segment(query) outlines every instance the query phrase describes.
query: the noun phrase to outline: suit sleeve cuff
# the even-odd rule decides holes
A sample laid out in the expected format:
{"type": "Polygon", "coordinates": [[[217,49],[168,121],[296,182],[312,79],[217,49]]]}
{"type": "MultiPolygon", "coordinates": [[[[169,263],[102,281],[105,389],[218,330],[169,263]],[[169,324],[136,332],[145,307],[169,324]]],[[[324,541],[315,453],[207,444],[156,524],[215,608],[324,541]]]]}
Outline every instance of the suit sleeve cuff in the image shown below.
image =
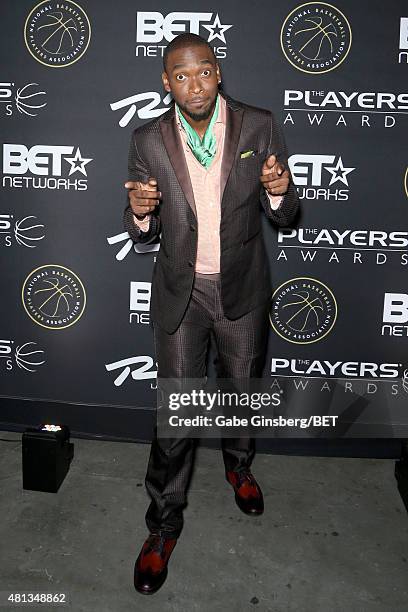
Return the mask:
{"type": "Polygon", "coordinates": [[[133,221],[136,226],[139,227],[140,230],[144,232],[148,231],[150,224],[150,219],[151,215],[149,214],[142,220],[137,219],[135,215],[133,213],[132,215],[133,221]]]}
{"type": "Polygon", "coordinates": [[[279,195],[275,196],[269,194],[269,193],[265,188],[265,191],[268,197],[270,205],[272,210],[277,210],[280,206],[283,200],[283,196],[279,195]]]}

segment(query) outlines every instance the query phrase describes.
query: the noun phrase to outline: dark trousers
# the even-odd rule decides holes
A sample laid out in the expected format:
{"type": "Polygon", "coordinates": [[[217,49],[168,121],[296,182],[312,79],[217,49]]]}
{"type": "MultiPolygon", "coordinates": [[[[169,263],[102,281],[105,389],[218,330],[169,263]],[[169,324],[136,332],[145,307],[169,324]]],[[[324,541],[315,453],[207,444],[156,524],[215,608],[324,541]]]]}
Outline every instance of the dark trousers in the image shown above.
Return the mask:
{"type": "MultiPolygon", "coordinates": [[[[169,334],[158,325],[154,325],[154,339],[159,378],[204,378],[206,373],[206,360],[211,335],[213,338],[217,355],[215,363],[218,378],[243,379],[261,376],[265,358],[268,332],[267,318],[268,314],[268,303],[263,305],[235,320],[227,319],[224,315],[221,302],[219,275],[204,276],[196,275],[190,300],[181,324],[174,333],[169,334]]],[[[183,527],[183,510],[187,501],[186,495],[194,460],[195,438],[174,439],[158,437],[155,429],[145,481],[151,500],[146,516],[146,523],[151,533],[164,533],[172,537],[178,537],[183,527]]],[[[250,466],[255,453],[254,439],[250,438],[222,438],[222,449],[225,471],[239,470],[250,466]]]]}

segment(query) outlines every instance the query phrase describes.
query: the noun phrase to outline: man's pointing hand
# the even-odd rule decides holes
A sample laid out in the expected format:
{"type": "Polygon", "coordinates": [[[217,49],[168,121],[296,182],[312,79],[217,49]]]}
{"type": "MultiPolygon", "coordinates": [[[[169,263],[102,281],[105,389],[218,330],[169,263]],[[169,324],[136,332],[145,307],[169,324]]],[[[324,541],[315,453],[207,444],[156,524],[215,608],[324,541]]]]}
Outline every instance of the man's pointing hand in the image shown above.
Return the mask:
{"type": "Polygon", "coordinates": [[[285,169],[284,165],[278,162],[276,156],[272,154],[265,161],[262,167],[262,173],[260,180],[270,195],[285,195],[288,189],[290,177],[289,171],[285,169]]]}
{"type": "Polygon", "coordinates": [[[150,176],[148,183],[143,183],[139,181],[133,182],[129,181],[125,183],[125,187],[129,190],[128,194],[129,198],[129,202],[133,212],[138,218],[142,218],[147,214],[155,210],[159,203],[162,196],[161,192],[157,190],[157,180],[150,176]]]}

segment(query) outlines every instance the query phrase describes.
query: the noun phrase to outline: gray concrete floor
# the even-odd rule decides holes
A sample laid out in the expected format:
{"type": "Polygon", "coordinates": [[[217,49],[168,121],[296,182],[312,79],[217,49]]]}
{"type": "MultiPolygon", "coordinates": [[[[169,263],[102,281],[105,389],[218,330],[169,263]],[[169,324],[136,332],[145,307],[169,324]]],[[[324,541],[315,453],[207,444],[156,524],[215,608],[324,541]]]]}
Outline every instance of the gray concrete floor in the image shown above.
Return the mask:
{"type": "MultiPolygon", "coordinates": [[[[0,441],[1,518],[0,591],[63,592],[68,594],[71,604],[65,607],[77,612],[181,611],[228,612],[264,611],[283,612],[406,612],[408,608],[408,518],[394,481],[392,460],[287,457],[257,454],[252,470],[263,488],[266,507],[263,517],[246,517],[236,508],[231,489],[224,479],[220,452],[202,448],[198,450],[183,533],[170,559],[168,579],[160,591],[151,597],[135,593],[132,580],[134,561],[147,533],[144,521],[147,499],[143,483],[149,447],[145,445],[75,439],[75,456],[69,472],[58,494],[22,490],[21,443],[0,441]]],[[[0,437],[21,440],[20,434],[1,432],[0,437]]],[[[61,610],[65,608],[42,605],[41,610],[61,610]]]]}

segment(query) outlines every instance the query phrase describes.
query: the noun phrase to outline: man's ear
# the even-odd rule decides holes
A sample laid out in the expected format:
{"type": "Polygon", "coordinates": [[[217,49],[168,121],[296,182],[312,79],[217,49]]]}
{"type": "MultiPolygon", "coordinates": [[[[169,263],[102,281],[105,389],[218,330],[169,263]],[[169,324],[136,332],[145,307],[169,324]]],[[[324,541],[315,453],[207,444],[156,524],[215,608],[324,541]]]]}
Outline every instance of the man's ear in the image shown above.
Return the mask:
{"type": "Polygon", "coordinates": [[[168,73],[164,72],[162,74],[162,80],[164,88],[167,92],[171,92],[171,90],[167,74],[168,73]]]}
{"type": "Polygon", "coordinates": [[[217,62],[216,67],[216,73],[218,81],[218,83],[221,83],[221,73],[220,68],[217,62]]]}

